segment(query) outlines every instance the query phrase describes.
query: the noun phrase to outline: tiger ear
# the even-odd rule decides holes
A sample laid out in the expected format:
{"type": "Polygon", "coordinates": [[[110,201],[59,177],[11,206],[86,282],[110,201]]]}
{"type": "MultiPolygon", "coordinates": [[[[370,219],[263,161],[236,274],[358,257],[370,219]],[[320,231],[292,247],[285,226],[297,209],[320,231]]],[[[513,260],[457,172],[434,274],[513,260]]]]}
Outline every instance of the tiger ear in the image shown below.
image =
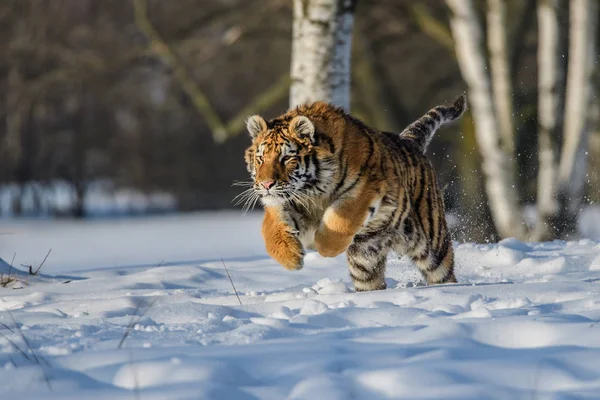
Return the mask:
{"type": "Polygon", "coordinates": [[[246,126],[249,133],[252,139],[254,139],[263,131],[267,129],[267,125],[265,120],[261,116],[257,115],[254,115],[247,118],[246,122],[246,126]]]}
{"type": "Polygon", "coordinates": [[[315,129],[314,124],[305,116],[295,116],[290,122],[289,128],[290,132],[294,133],[298,138],[303,139],[308,138],[312,142],[314,141],[314,137],[315,129]]]}

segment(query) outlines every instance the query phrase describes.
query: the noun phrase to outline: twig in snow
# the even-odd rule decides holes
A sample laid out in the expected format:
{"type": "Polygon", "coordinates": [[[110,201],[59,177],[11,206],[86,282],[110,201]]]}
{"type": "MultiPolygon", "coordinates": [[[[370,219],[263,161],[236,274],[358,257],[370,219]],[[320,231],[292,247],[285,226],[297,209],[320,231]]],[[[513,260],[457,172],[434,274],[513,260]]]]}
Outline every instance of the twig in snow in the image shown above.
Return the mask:
{"type": "Polygon", "coordinates": [[[33,271],[32,266],[33,265],[29,265],[28,267],[30,276],[31,275],[37,275],[40,270],[46,261],[52,250],[52,248],[51,247],[41,263],[40,264],[35,271],[33,271]]]}
{"type": "Polygon", "coordinates": [[[237,291],[235,287],[232,279],[225,264],[222,256],[221,255],[221,260],[226,272],[232,287],[238,300],[240,305],[243,305],[237,291]]]}
{"type": "Polygon", "coordinates": [[[127,338],[130,334],[133,329],[139,322],[143,317],[148,310],[153,307],[157,299],[156,297],[151,301],[145,304],[141,301],[137,304],[136,311],[132,316],[127,328],[122,337],[116,349],[120,349],[127,338]]]}

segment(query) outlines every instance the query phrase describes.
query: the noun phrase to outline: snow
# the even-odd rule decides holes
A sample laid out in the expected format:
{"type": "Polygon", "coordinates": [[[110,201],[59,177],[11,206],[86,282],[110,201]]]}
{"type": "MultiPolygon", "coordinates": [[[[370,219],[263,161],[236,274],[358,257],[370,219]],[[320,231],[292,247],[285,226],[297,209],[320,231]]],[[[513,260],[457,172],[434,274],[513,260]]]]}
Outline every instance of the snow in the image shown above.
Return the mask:
{"type": "Polygon", "coordinates": [[[266,256],[260,235],[260,214],[218,213],[117,220],[73,221],[4,221],[0,228],[0,273],[6,275],[15,252],[16,280],[0,290],[0,338],[0,399],[8,399],[354,399],[550,399],[599,398],[600,385],[600,243],[597,238],[569,242],[525,243],[510,239],[494,244],[458,244],[456,250],[458,285],[424,286],[415,268],[406,258],[390,257],[388,264],[388,290],[356,294],[351,287],[344,256],[328,259],[310,252],[301,271],[286,271],[266,256]],[[38,275],[29,276],[20,264],[38,266],[51,247],[51,253],[38,275]],[[243,305],[238,302],[223,264],[227,267],[243,305]]]}

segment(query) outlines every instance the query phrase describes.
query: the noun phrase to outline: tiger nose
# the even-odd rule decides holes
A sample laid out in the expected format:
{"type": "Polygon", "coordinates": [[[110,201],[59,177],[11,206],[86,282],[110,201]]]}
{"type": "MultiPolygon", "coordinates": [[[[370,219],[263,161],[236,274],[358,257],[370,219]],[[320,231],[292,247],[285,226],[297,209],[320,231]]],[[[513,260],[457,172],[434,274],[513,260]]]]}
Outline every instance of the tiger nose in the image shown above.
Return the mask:
{"type": "Polygon", "coordinates": [[[267,181],[261,181],[260,184],[267,190],[271,188],[271,187],[275,185],[275,181],[271,180],[267,181]]]}

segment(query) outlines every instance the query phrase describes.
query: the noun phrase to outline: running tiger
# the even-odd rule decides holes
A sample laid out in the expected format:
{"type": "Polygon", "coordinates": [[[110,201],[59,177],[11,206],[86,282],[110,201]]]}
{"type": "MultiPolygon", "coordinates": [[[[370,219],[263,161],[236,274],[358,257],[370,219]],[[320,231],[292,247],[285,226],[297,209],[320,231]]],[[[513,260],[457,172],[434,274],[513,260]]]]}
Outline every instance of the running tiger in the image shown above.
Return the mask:
{"type": "Polygon", "coordinates": [[[466,98],[463,94],[450,106],[437,106],[409,126],[401,134],[375,131],[341,109],[322,102],[302,105],[269,122],[257,115],[248,118],[247,127],[253,143],[245,152],[245,158],[252,180],[241,197],[248,207],[260,200],[265,210],[262,232],[268,254],[290,271],[303,267],[304,248],[315,249],[324,257],[334,257],[346,251],[351,278],[357,291],[381,290],[387,288],[384,280],[387,254],[391,250],[410,256],[429,285],[455,282],[453,247],[446,223],[443,200],[437,184],[434,169],[424,154],[433,135],[442,124],[459,118],[466,109],[466,98]]]}

